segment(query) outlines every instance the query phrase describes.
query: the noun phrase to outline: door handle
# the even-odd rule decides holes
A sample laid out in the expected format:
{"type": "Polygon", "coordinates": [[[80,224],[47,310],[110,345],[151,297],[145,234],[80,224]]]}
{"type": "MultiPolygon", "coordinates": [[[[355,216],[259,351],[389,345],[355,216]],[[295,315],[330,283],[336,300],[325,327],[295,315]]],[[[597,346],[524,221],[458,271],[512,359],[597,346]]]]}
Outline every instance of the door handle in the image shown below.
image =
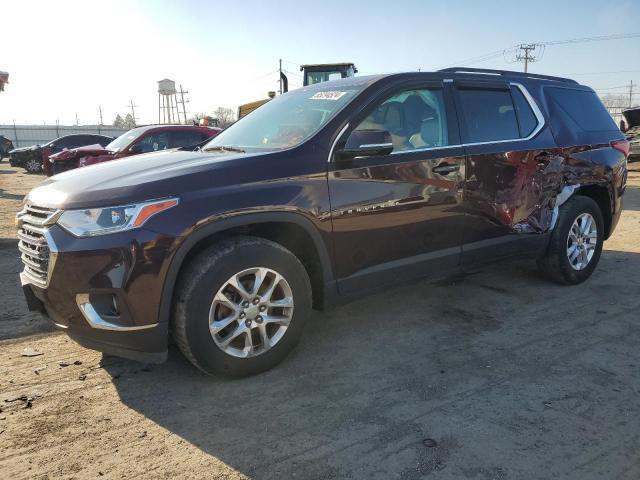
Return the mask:
{"type": "Polygon", "coordinates": [[[448,174],[459,170],[460,169],[460,165],[455,165],[444,163],[437,166],[432,169],[433,172],[442,175],[448,175],[448,174]]]}

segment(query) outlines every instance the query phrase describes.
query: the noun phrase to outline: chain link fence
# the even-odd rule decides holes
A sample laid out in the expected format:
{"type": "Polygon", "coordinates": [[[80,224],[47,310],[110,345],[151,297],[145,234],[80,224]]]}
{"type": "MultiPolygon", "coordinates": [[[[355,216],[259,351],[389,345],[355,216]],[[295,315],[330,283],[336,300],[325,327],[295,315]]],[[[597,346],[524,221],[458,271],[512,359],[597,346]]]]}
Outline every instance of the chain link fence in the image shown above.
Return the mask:
{"type": "Polygon", "coordinates": [[[13,142],[14,148],[24,147],[33,145],[44,144],[62,136],[74,134],[98,134],[116,137],[127,131],[126,129],[119,128],[111,126],[97,125],[68,126],[56,125],[0,125],[0,134],[13,142]]]}

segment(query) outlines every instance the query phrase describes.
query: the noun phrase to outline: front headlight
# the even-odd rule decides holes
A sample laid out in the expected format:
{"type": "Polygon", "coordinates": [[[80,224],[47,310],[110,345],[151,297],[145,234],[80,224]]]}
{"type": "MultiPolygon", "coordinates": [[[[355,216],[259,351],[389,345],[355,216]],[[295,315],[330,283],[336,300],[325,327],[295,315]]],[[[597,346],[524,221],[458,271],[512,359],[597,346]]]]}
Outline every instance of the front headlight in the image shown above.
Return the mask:
{"type": "Polygon", "coordinates": [[[178,205],[178,198],[171,198],[151,201],[121,206],[75,210],[66,210],[57,221],[60,226],[76,237],[89,237],[125,231],[140,227],[151,217],[156,214],[178,205]]]}

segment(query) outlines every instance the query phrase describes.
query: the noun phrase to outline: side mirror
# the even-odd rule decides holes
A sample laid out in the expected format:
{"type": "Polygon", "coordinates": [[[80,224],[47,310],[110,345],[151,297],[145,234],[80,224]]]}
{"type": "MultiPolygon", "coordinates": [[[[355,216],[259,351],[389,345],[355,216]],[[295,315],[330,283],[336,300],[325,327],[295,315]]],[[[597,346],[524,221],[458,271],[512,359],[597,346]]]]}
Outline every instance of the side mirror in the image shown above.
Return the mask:
{"type": "Polygon", "coordinates": [[[393,145],[391,136],[389,132],[385,130],[369,129],[371,130],[357,130],[352,132],[348,138],[343,148],[337,152],[337,159],[344,160],[360,157],[388,155],[393,151],[393,145]]]}
{"type": "Polygon", "coordinates": [[[139,154],[143,152],[143,149],[141,144],[135,144],[129,148],[129,152],[132,154],[139,154]]]}

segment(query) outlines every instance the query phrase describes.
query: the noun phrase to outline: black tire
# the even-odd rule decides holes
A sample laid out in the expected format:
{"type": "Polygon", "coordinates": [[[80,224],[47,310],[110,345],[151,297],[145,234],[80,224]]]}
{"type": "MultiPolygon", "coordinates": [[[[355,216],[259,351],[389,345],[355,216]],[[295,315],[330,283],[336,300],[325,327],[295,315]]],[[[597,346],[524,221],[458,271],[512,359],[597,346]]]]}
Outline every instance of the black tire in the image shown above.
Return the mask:
{"type": "Polygon", "coordinates": [[[598,205],[592,198],[576,195],[561,206],[556,226],[552,234],[545,256],[538,260],[538,267],[550,279],[560,284],[573,285],[581,283],[591,276],[597,265],[602,251],[604,236],[604,226],[603,215],[598,205]],[[587,266],[581,270],[577,270],[572,267],[567,256],[567,241],[571,227],[576,219],[584,213],[589,213],[595,221],[597,229],[597,239],[595,251],[587,266]]]}
{"type": "Polygon", "coordinates": [[[282,361],[298,342],[305,323],[311,312],[311,286],[306,270],[296,256],[277,243],[261,238],[243,236],[225,240],[208,248],[193,258],[181,273],[177,283],[173,303],[172,332],[174,340],[185,357],[195,366],[205,373],[236,377],[250,376],[268,370],[282,361]],[[294,301],[293,315],[284,336],[270,349],[259,355],[247,358],[238,358],[226,353],[215,344],[209,329],[209,311],[215,294],[232,275],[252,267],[265,267],[276,271],[286,279],[291,289],[294,301]]]}
{"type": "Polygon", "coordinates": [[[24,162],[24,167],[27,172],[32,174],[41,173],[43,169],[42,168],[42,162],[34,159],[29,159],[24,162]]]}

